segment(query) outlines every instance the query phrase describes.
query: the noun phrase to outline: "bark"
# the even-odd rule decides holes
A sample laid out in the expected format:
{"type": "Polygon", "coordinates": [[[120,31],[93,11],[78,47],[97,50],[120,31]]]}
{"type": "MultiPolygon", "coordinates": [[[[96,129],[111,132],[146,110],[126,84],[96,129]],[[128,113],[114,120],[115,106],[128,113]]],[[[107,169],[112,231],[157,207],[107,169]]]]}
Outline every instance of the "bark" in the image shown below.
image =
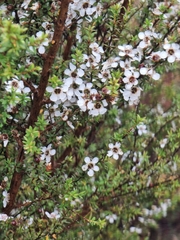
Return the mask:
{"type": "MultiPolygon", "coordinates": [[[[70,0],[62,0],[61,3],[61,7],[59,13],[59,14],[55,23],[54,35],[48,52],[44,60],[44,62],[40,79],[39,85],[35,92],[34,91],[34,96],[29,119],[28,124],[29,126],[33,126],[37,120],[41,107],[44,96],[45,91],[48,84],[51,68],[54,62],[57,53],[60,46],[62,37],[65,27],[65,23],[67,16],[68,7],[70,2],[70,0]]],[[[17,195],[23,178],[24,172],[22,169],[25,156],[25,154],[22,141],[20,140],[24,137],[20,136],[15,130],[14,134],[14,137],[18,144],[18,155],[16,161],[16,165],[11,182],[9,193],[10,195],[9,203],[7,205],[3,210],[4,213],[8,214],[11,212],[15,205],[15,200],[17,195]]]]}

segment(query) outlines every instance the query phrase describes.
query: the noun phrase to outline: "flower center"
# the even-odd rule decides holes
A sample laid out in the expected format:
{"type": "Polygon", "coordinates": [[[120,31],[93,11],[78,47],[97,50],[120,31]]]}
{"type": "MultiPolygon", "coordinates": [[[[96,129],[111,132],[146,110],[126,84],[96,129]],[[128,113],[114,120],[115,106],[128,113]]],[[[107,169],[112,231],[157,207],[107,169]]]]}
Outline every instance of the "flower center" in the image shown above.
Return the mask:
{"type": "Polygon", "coordinates": [[[173,49],[169,49],[168,52],[171,56],[172,55],[174,54],[174,50],[173,49]]]}
{"type": "Polygon", "coordinates": [[[111,150],[116,153],[118,152],[118,148],[115,147],[111,150]]]}
{"type": "Polygon", "coordinates": [[[57,88],[59,89],[56,89],[54,90],[55,94],[60,94],[61,93],[61,89],[57,88]]]}
{"type": "Polygon", "coordinates": [[[18,82],[16,81],[12,81],[12,85],[14,88],[18,88],[18,82]]]}
{"type": "Polygon", "coordinates": [[[71,75],[74,79],[75,78],[77,77],[77,73],[76,72],[72,72],[71,75]]]}
{"type": "Polygon", "coordinates": [[[73,89],[77,89],[78,87],[79,86],[75,83],[73,83],[72,86],[73,89]]]}
{"type": "Polygon", "coordinates": [[[132,76],[129,78],[129,82],[134,83],[135,82],[135,78],[136,77],[132,76]]]}
{"type": "Polygon", "coordinates": [[[88,95],[90,93],[89,89],[84,89],[84,94],[88,95]]]}
{"type": "Polygon", "coordinates": [[[97,102],[95,105],[96,110],[97,109],[100,109],[101,107],[101,103],[97,102]]]}
{"type": "Polygon", "coordinates": [[[152,59],[154,62],[158,62],[160,59],[159,55],[155,54],[157,55],[153,55],[152,59]]]}
{"type": "Polygon", "coordinates": [[[129,55],[130,54],[130,50],[126,49],[125,52],[126,55],[129,55]]]}
{"type": "Polygon", "coordinates": [[[92,169],[94,165],[91,163],[88,164],[88,169],[92,169]]]}
{"type": "Polygon", "coordinates": [[[136,87],[132,87],[131,91],[134,95],[137,91],[137,88],[136,87]]]}
{"type": "Polygon", "coordinates": [[[83,8],[85,9],[89,7],[89,6],[88,2],[87,2],[83,4],[83,8]]]}
{"type": "Polygon", "coordinates": [[[103,77],[106,78],[108,78],[109,74],[108,76],[108,73],[103,73],[103,77]]]}
{"type": "Polygon", "coordinates": [[[45,155],[48,156],[49,154],[49,150],[46,150],[45,155]]]}

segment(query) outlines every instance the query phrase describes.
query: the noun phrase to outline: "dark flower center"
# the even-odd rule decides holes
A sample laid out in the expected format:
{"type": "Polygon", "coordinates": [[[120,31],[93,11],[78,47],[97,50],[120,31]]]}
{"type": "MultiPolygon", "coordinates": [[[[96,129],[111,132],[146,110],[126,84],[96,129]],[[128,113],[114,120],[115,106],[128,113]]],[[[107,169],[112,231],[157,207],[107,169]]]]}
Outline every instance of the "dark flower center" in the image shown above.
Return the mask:
{"type": "Polygon", "coordinates": [[[135,82],[135,78],[136,77],[132,76],[129,78],[129,82],[134,83],[135,82]]]}
{"type": "Polygon", "coordinates": [[[117,153],[118,152],[118,148],[115,147],[111,150],[113,150],[113,152],[117,153]]]}
{"type": "Polygon", "coordinates": [[[12,81],[12,85],[14,88],[18,88],[18,82],[14,81],[12,81]]]}
{"type": "Polygon", "coordinates": [[[76,72],[72,72],[71,75],[74,79],[75,78],[77,77],[77,73],[76,72]]]}
{"type": "Polygon", "coordinates": [[[94,165],[91,163],[88,164],[88,169],[92,169],[94,165]]]}
{"type": "Polygon", "coordinates": [[[138,89],[136,87],[132,87],[131,91],[134,95],[136,93],[138,89]]]}
{"type": "Polygon", "coordinates": [[[73,83],[72,86],[73,89],[77,89],[78,87],[79,86],[75,83],[73,83]]]}
{"type": "Polygon", "coordinates": [[[57,88],[59,89],[56,89],[54,90],[55,94],[60,94],[61,93],[61,89],[57,88]]]}
{"type": "Polygon", "coordinates": [[[84,94],[88,95],[90,93],[89,89],[84,89],[84,94]]]}
{"type": "Polygon", "coordinates": [[[45,155],[48,156],[49,154],[49,150],[46,150],[45,155]]]}
{"type": "Polygon", "coordinates": [[[101,103],[97,102],[95,105],[96,110],[97,109],[100,109],[101,107],[101,103]]]}
{"type": "Polygon", "coordinates": [[[168,53],[171,55],[175,54],[174,53],[174,50],[173,49],[169,49],[168,53]]]}
{"type": "Polygon", "coordinates": [[[153,55],[152,59],[154,62],[158,62],[160,59],[159,55],[155,54],[157,55],[153,55]]]}
{"type": "Polygon", "coordinates": [[[89,7],[89,6],[88,2],[87,2],[83,4],[83,8],[85,9],[89,7]]]}

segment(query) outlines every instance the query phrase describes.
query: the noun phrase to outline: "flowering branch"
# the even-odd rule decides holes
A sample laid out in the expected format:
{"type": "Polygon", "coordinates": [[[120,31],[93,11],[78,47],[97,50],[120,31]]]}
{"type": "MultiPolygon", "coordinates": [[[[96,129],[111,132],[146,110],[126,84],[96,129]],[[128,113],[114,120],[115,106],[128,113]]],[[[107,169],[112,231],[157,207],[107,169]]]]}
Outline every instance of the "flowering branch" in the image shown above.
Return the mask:
{"type": "Polygon", "coordinates": [[[37,120],[41,107],[46,87],[47,87],[48,82],[52,65],[53,65],[55,58],[61,43],[62,34],[63,34],[65,27],[65,23],[67,16],[68,7],[70,2],[70,0],[62,0],[61,2],[61,6],[55,25],[54,33],[49,50],[45,58],[39,84],[37,91],[34,94],[34,98],[33,103],[31,109],[29,120],[28,124],[32,126],[37,120]]]}

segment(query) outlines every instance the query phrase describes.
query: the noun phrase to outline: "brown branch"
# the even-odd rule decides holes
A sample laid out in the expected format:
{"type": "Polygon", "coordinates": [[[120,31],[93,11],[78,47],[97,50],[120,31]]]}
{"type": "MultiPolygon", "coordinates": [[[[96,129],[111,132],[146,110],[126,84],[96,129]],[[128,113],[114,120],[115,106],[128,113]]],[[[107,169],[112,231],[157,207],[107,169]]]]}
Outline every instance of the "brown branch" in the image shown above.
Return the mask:
{"type": "Polygon", "coordinates": [[[15,203],[15,199],[18,192],[19,188],[20,187],[23,176],[22,166],[23,166],[24,155],[23,144],[21,140],[21,136],[19,134],[15,129],[14,131],[13,129],[12,134],[14,138],[18,144],[18,154],[16,162],[17,164],[15,168],[11,182],[9,194],[10,194],[9,204],[8,202],[7,206],[3,210],[4,213],[9,214],[13,208],[15,203]]]}
{"type": "Polygon", "coordinates": [[[63,60],[65,61],[69,59],[69,56],[71,52],[71,49],[74,43],[75,39],[75,34],[76,30],[75,32],[77,26],[75,25],[77,25],[76,22],[75,23],[74,22],[70,28],[70,32],[67,38],[67,42],[63,53],[63,60]]]}
{"type": "Polygon", "coordinates": [[[120,24],[122,22],[124,17],[125,13],[127,10],[129,6],[129,0],[124,0],[123,4],[121,8],[120,15],[119,14],[120,18],[119,17],[120,24]]]}
{"type": "Polygon", "coordinates": [[[40,82],[36,92],[34,93],[34,97],[32,106],[31,110],[28,124],[32,126],[37,120],[41,107],[44,96],[45,91],[48,84],[51,68],[53,64],[60,45],[63,32],[65,27],[65,23],[67,16],[68,6],[70,2],[70,0],[62,0],[61,2],[61,6],[59,14],[55,23],[55,28],[53,38],[48,52],[45,58],[43,66],[42,73],[40,78],[40,82]]]}
{"type": "MultiPolygon", "coordinates": [[[[29,120],[28,125],[34,125],[34,124],[37,120],[41,107],[41,106],[44,96],[45,91],[48,83],[50,72],[60,45],[61,40],[63,32],[65,27],[65,23],[67,15],[68,7],[70,0],[62,0],[61,3],[61,8],[55,24],[55,29],[53,38],[48,52],[46,58],[45,58],[39,85],[35,92],[34,93],[33,103],[31,108],[29,120]]],[[[12,177],[9,193],[10,195],[9,203],[7,205],[3,210],[4,213],[9,214],[13,208],[15,204],[15,200],[23,178],[24,172],[22,169],[23,163],[25,157],[23,145],[21,138],[23,136],[19,136],[18,131],[11,132],[12,133],[18,144],[18,155],[16,161],[17,164],[12,177]]]]}

